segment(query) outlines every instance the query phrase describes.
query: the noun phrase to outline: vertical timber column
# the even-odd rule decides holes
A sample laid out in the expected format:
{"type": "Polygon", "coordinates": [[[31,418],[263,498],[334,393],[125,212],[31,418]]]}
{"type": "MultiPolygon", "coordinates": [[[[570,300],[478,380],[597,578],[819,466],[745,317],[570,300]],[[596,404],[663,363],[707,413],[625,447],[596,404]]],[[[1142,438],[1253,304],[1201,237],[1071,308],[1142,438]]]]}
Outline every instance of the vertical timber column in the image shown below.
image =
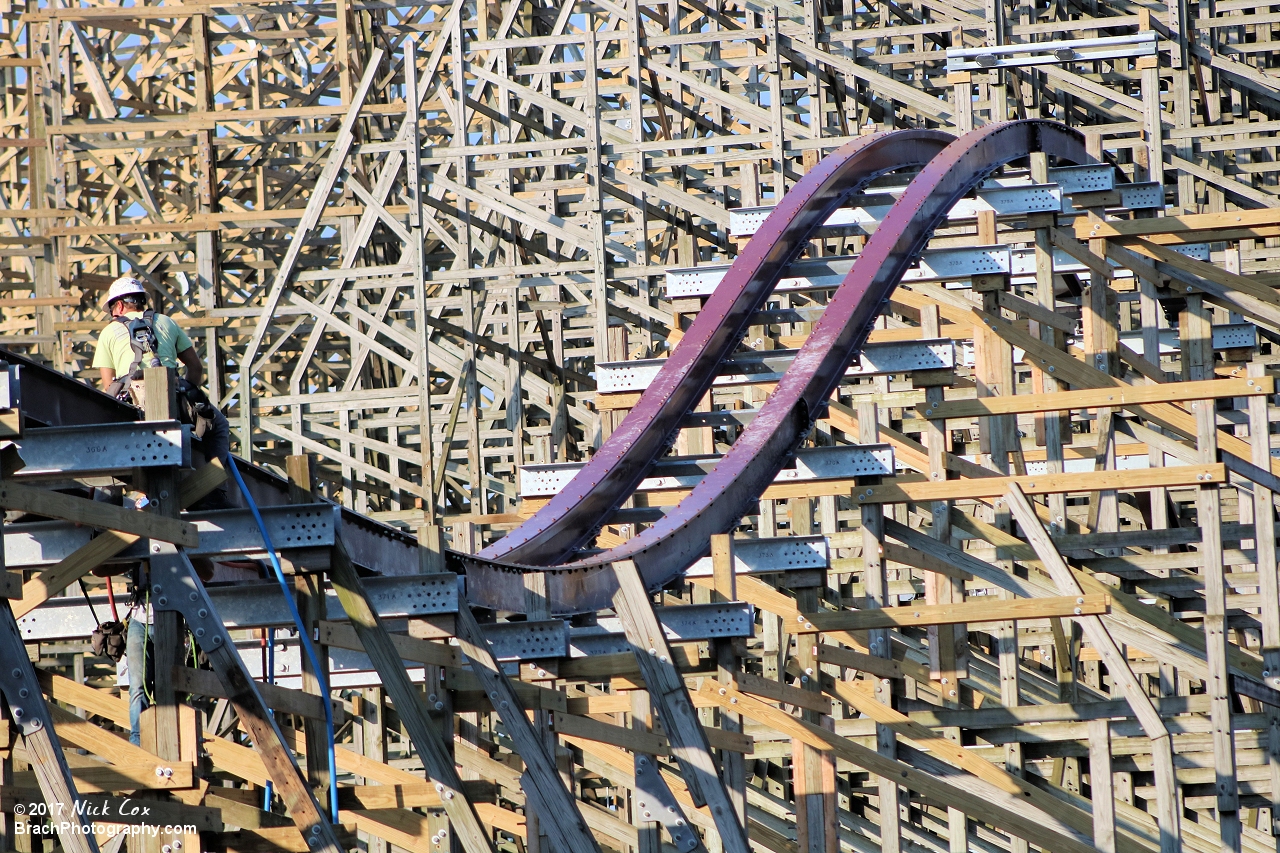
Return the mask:
{"type": "MultiPolygon", "coordinates": [[[[958,707],[961,700],[962,678],[961,650],[967,648],[967,629],[964,625],[928,627],[931,669],[935,678],[944,688],[943,707],[958,707]]],[[[945,419],[925,421],[925,442],[929,456],[929,476],[931,481],[944,481],[948,478],[946,458],[950,450],[950,436],[945,419]]],[[[927,572],[926,577],[926,604],[955,604],[965,602],[964,581],[936,572],[927,572]]],[[[968,853],[968,818],[961,809],[947,808],[950,853],[968,853]]],[[[931,535],[937,540],[949,545],[951,540],[951,501],[935,501],[931,507],[931,535]]],[[[916,371],[913,380],[917,387],[924,385],[927,404],[931,407],[944,401],[944,387],[954,382],[954,371],[939,372],[937,381],[925,381],[926,372],[916,371]]],[[[921,310],[921,334],[924,339],[941,337],[939,309],[937,305],[930,305],[921,310]]]]}
{"type": "MultiPolygon", "coordinates": [[[[1056,298],[1054,287],[1054,272],[1053,251],[1048,222],[1037,222],[1035,233],[1035,290],[1037,304],[1051,312],[1055,312],[1056,298]]],[[[1046,454],[1047,474],[1061,474],[1064,469],[1064,453],[1063,448],[1064,420],[1059,413],[1048,413],[1038,418],[1038,424],[1046,454]]],[[[1057,493],[1047,496],[1051,533],[1064,533],[1066,529],[1066,508],[1065,495],[1057,493]]],[[[1061,389],[1062,385],[1050,373],[1032,367],[1033,393],[1052,393],[1061,389]]],[[[1064,349],[1064,337],[1062,332],[1047,324],[1036,323],[1037,329],[1032,331],[1041,341],[1057,349],[1064,349]]],[[[1048,183],[1047,154],[1036,152],[1030,155],[1031,176],[1034,183],[1048,183]]],[[[1069,436],[1069,421],[1065,425],[1069,436]]]]}
{"type": "MultiPolygon", "coordinates": [[[[838,853],[838,823],[836,793],[836,765],[834,757],[794,738],[792,744],[793,780],[796,807],[797,845],[799,853],[838,853]]],[[[802,689],[821,695],[820,663],[816,651],[817,634],[797,634],[796,662],[801,672],[802,689]]],[[[796,590],[797,607],[803,612],[815,612],[821,609],[819,586],[807,586],[796,590]]],[[[803,714],[805,721],[827,728],[833,728],[831,716],[806,709],[803,714]]],[[[896,803],[897,785],[890,782],[894,799],[890,801],[896,803]]],[[[886,789],[882,785],[881,792],[883,810],[886,789]]]]}
{"type": "MultiPolygon", "coordinates": [[[[953,111],[953,125],[956,133],[961,134],[974,130],[972,87],[972,77],[969,71],[948,72],[946,83],[951,86],[951,103],[953,111]]],[[[951,47],[960,48],[964,46],[963,27],[953,26],[951,30],[951,47]]]]}
{"type": "MultiPolygon", "coordinates": [[[[1199,487],[1197,501],[1197,522],[1201,535],[1201,568],[1204,585],[1207,677],[1205,690],[1209,696],[1218,814],[1221,831],[1221,850],[1236,853],[1241,850],[1241,831],[1228,663],[1225,571],[1223,561],[1221,494],[1216,484],[1199,487]]],[[[1193,381],[1212,376],[1211,316],[1200,294],[1187,296],[1187,310],[1182,314],[1183,357],[1193,381]]],[[[1218,452],[1215,399],[1192,402],[1196,419],[1199,463],[1217,462],[1218,452]]]]}
{"type": "MultiPolygon", "coordinates": [[[[313,635],[318,623],[326,618],[324,584],[322,574],[298,571],[293,578],[297,607],[303,623],[303,628],[313,635]]],[[[325,721],[306,716],[303,721],[306,744],[306,758],[307,778],[314,789],[326,790],[329,785],[329,771],[326,748],[328,736],[325,721]]],[[[286,456],[286,464],[291,504],[311,502],[314,477],[313,457],[306,454],[286,456]]],[[[326,688],[329,681],[328,664],[329,659],[327,646],[317,643],[315,647],[317,658],[324,672],[315,672],[308,655],[301,655],[302,689],[304,693],[322,697],[325,702],[331,701],[326,688]]]]}
{"type": "MultiPolygon", "coordinates": [[[[711,537],[711,553],[713,573],[712,602],[736,601],[736,572],[732,534],[716,534],[711,537]]],[[[722,779],[739,823],[746,827],[746,783],[745,758],[742,753],[722,748],[719,753],[722,779]]],[[[732,639],[714,640],[713,648],[717,665],[717,682],[731,687],[741,664],[732,639]]],[[[731,733],[743,733],[743,716],[721,708],[719,716],[721,730],[731,733]]],[[[709,839],[712,853],[724,849],[717,839],[709,839]]]]}
{"type": "MultiPolygon", "coordinates": [[[[1144,116],[1144,129],[1147,145],[1147,180],[1158,184],[1163,188],[1164,179],[1162,111],[1160,81],[1159,56],[1137,57],[1136,66],[1141,71],[1141,92],[1144,116]]],[[[1151,31],[1150,9],[1139,9],[1139,30],[1151,31]]],[[[1169,5],[1171,14],[1178,0],[1171,0],[1169,5]]]]}
{"type": "MultiPolygon", "coordinates": [[[[1006,39],[1006,18],[1003,0],[985,0],[986,41],[988,47],[997,47],[1003,45],[1006,39]]],[[[1007,119],[1007,92],[1002,71],[997,68],[987,72],[989,99],[989,122],[1001,122],[1007,119]]]]}
{"type": "MultiPolygon", "coordinates": [[[[422,549],[422,570],[426,572],[443,571],[442,531],[437,521],[436,502],[439,496],[433,487],[434,457],[430,344],[431,328],[428,322],[429,311],[426,299],[426,281],[424,237],[425,232],[422,199],[420,123],[419,108],[420,95],[417,72],[416,37],[410,34],[404,41],[403,53],[405,73],[404,84],[406,107],[405,122],[407,126],[405,164],[406,194],[412,243],[414,270],[413,295],[418,344],[418,426],[420,445],[422,527],[417,531],[422,549]]],[[[345,71],[347,62],[344,54],[340,60],[345,71]]]]}
{"type": "MultiPolygon", "coordinates": [[[[177,653],[181,643],[181,616],[175,610],[156,610],[153,624],[155,679],[154,696],[157,754],[163,759],[180,760],[178,707],[172,677],[173,668],[178,662],[177,653]]],[[[144,417],[148,420],[169,420],[176,406],[176,384],[168,367],[144,369],[145,402],[144,417]]],[[[142,478],[145,493],[153,504],[155,514],[176,518],[180,515],[178,471],[175,467],[145,469],[142,478]]]]}
{"type": "Polygon", "coordinates": [[[1101,719],[1088,722],[1090,779],[1094,830],[1094,845],[1102,853],[1116,853],[1115,801],[1112,778],[1112,763],[1109,720],[1101,719]]]}
{"type": "MultiPolygon", "coordinates": [[[[884,522],[883,507],[879,504],[860,507],[863,536],[864,586],[866,593],[865,608],[880,609],[889,605],[889,594],[884,553],[884,522]]],[[[899,821],[899,789],[896,781],[882,777],[878,781],[880,809],[881,849],[886,853],[897,853],[901,848],[901,829],[899,821]]],[[[859,403],[857,407],[858,441],[864,445],[879,443],[877,406],[873,403],[859,403]]],[[[882,629],[869,631],[868,644],[871,655],[892,661],[890,631],[882,629]]],[[[892,728],[877,723],[877,752],[888,758],[896,758],[896,736],[892,728]]],[[[881,677],[876,680],[875,698],[881,703],[893,707],[892,679],[881,677]]],[[[878,484],[879,478],[858,478],[858,486],[878,484]]]]}
{"type": "MultiPolygon", "coordinates": [[[[196,281],[200,307],[207,313],[219,306],[219,233],[215,228],[196,232],[196,281]]],[[[195,82],[196,109],[207,113],[213,109],[213,74],[207,15],[200,14],[191,19],[195,82]]],[[[197,162],[197,214],[212,215],[218,207],[216,161],[212,129],[195,130],[197,162]]],[[[217,326],[211,324],[205,330],[207,382],[212,402],[217,405],[224,393],[223,361],[219,353],[219,332],[217,326]]]]}
{"type": "MultiPolygon", "coordinates": [[[[1119,340],[1118,303],[1111,290],[1109,277],[1090,272],[1090,283],[1082,300],[1084,339],[1087,364],[1111,376],[1119,376],[1118,344],[1119,340]]],[[[1115,469],[1115,452],[1114,409],[1098,408],[1095,421],[1096,439],[1095,470],[1115,469]]],[[[1119,528],[1119,505],[1116,490],[1105,490],[1090,496],[1090,532],[1117,532],[1119,528]]],[[[1106,267],[1106,240],[1089,240],[1090,252],[1099,257],[1106,267]]],[[[1088,137],[1089,154],[1101,161],[1100,136],[1091,133],[1088,137]]],[[[1088,213],[1092,217],[1105,218],[1105,209],[1093,209],[1088,213]]],[[[1120,556],[1117,552],[1107,552],[1105,556],[1120,556]]]]}
{"type": "Polygon", "coordinates": [[[774,193],[774,204],[778,203],[785,191],[785,143],[782,101],[782,74],[779,50],[779,24],[777,7],[770,6],[766,9],[765,23],[767,55],[766,70],[768,81],[772,119],[771,126],[771,143],[773,163],[774,193]]]}
{"type": "MultiPolygon", "coordinates": [[[[610,361],[608,275],[608,253],[606,247],[606,230],[600,158],[600,133],[599,98],[597,75],[597,46],[589,12],[582,54],[586,63],[585,80],[585,110],[588,126],[585,130],[587,141],[588,202],[593,224],[592,264],[594,271],[592,299],[594,312],[595,360],[597,365],[610,361]]],[[[599,427],[597,447],[607,438],[613,425],[613,412],[602,411],[598,413],[599,427]]]]}
{"type": "MultiPolygon", "coordinates": [[[[1266,684],[1274,689],[1280,688],[1280,581],[1277,568],[1275,507],[1275,493],[1255,482],[1253,489],[1255,528],[1256,566],[1259,578],[1260,616],[1262,635],[1263,676],[1266,684]]],[[[1268,723],[1266,746],[1271,785],[1271,833],[1280,838],[1280,710],[1268,704],[1265,708],[1268,723]]],[[[1261,468],[1271,465],[1268,397],[1257,395],[1248,398],[1252,461],[1261,468]]],[[[1261,378],[1266,375],[1265,365],[1256,361],[1248,366],[1248,377],[1261,378]]]]}
{"type": "MultiPolygon", "coordinates": [[[[464,368],[466,388],[468,441],[467,445],[471,514],[476,515],[488,514],[488,506],[485,495],[480,415],[481,403],[477,373],[477,350],[475,342],[477,324],[476,287],[483,287],[483,279],[468,279],[462,284],[464,292],[465,327],[468,333],[464,346],[466,357],[464,368]]],[[[459,14],[452,17],[451,53],[455,108],[452,148],[456,151],[455,169],[457,183],[470,187],[469,157],[466,151],[470,114],[467,108],[464,32],[459,14]]],[[[464,198],[458,198],[458,240],[461,256],[455,259],[455,268],[470,270],[472,263],[472,227],[468,203],[464,198]]],[[[441,451],[446,459],[451,447],[447,439],[441,451]]],[[[443,458],[439,464],[442,470],[446,464],[443,458]]]]}
{"type": "MultiPolygon", "coordinates": [[[[60,63],[56,49],[61,40],[59,22],[55,19],[47,24],[30,24],[28,34],[40,27],[46,39],[51,39],[53,55],[48,57],[46,64],[37,63],[29,69],[30,102],[28,107],[29,137],[33,143],[41,146],[28,149],[30,169],[30,206],[36,214],[30,221],[30,230],[33,238],[42,238],[48,227],[41,213],[47,210],[50,192],[54,189],[55,175],[63,166],[53,159],[53,152],[62,146],[50,144],[62,127],[60,80],[46,78],[45,68],[59,69],[60,63]]],[[[58,274],[53,237],[39,243],[41,252],[31,258],[34,294],[37,298],[58,296],[58,274]]],[[[55,335],[54,324],[60,310],[52,305],[35,308],[37,341],[55,335]]],[[[54,362],[57,368],[61,369],[60,348],[52,342],[40,344],[37,349],[40,358],[54,362]]]]}
{"type": "MultiPolygon", "coordinates": [[[[960,666],[957,653],[968,641],[963,639],[964,625],[928,627],[931,668],[935,678],[947,689],[942,701],[949,706],[960,702],[960,666]]],[[[948,478],[946,458],[950,448],[949,433],[944,419],[926,421],[924,437],[929,456],[929,476],[931,481],[944,481],[948,478]]],[[[964,582],[937,572],[926,572],[926,603],[940,605],[964,602],[964,582]]],[[[944,388],[952,384],[955,375],[952,371],[916,372],[912,375],[915,386],[924,388],[926,404],[931,407],[944,401],[944,388]]],[[[935,501],[931,507],[931,531],[933,538],[950,545],[951,540],[950,501],[935,501]]],[[[924,339],[941,337],[939,310],[937,305],[929,305],[921,310],[921,332],[924,339]]]]}

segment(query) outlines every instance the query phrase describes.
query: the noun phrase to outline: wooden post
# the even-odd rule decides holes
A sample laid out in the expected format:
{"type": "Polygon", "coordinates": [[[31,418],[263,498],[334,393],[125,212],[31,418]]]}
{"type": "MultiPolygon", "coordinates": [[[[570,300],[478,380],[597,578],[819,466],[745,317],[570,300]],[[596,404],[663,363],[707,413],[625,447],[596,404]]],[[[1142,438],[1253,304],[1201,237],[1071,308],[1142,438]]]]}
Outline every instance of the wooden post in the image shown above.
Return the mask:
{"type": "Polygon", "coordinates": [[[1090,780],[1094,826],[1094,844],[1101,853],[1116,853],[1115,804],[1113,787],[1109,721],[1102,719],[1090,721],[1088,726],[1089,738],[1090,780]]]}
{"type": "Polygon", "coordinates": [[[332,550],[330,581],[364,648],[381,676],[383,684],[421,757],[429,778],[436,783],[453,831],[467,853],[493,853],[488,836],[473,807],[463,793],[460,779],[435,725],[426,712],[421,692],[410,681],[402,661],[378,615],[371,605],[341,540],[337,540],[332,550]]]}
{"type": "Polygon", "coordinates": [[[613,564],[619,586],[612,602],[622,623],[652,700],[658,707],[673,754],[681,766],[685,783],[696,804],[702,802],[708,805],[726,853],[749,853],[744,824],[739,823],[734,805],[720,778],[703,729],[694,711],[683,680],[676,668],[662,627],[634,564],[628,561],[613,564]]]}
{"type": "MultiPolygon", "coordinates": [[[[860,507],[863,538],[864,585],[866,592],[865,606],[869,608],[884,608],[890,605],[884,553],[884,508],[879,504],[860,507]]],[[[898,783],[892,779],[881,777],[878,782],[881,820],[881,849],[887,853],[897,853],[901,848],[901,829],[898,815],[900,794],[898,783]]],[[[873,403],[859,403],[857,410],[859,444],[876,444],[879,440],[877,405],[873,403]]],[[[876,657],[892,661],[890,631],[874,630],[868,633],[869,652],[876,657]]],[[[896,735],[893,729],[883,724],[877,724],[877,753],[888,758],[896,758],[896,735]]],[[[876,680],[875,697],[882,704],[893,706],[892,679],[881,677],[876,680]]],[[[858,486],[874,484],[877,478],[858,478],[858,486]]]]}
{"type": "MultiPolygon", "coordinates": [[[[1262,632],[1263,677],[1269,687],[1280,688],[1280,583],[1277,576],[1275,493],[1260,484],[1253,483],[1256,561],[1259,581],[1260,617],[1262,632]]],[[[1266,749],[1271,781],[1271,833],[1280,836],[1280,710],[1268,704],[1265,708],[1268,721],[1266,749]]],[[[1271,464],[1270,434],[1267,396],[1253,396],[1248,399],[1252,462],[1261,467],[1269,468],[1271,464]]],[[[1266,375],[1265,365],[1255,362],[1247,367],[1248,377],[1261,379],[1266,375]]]]}
{"type": "MultiPolygon", "coordinates": [[[[176,610],[154,608],[154,617],[151,631],[154,653],[154,719],[157,753],[162,759],[179,760],[181,751],[177,700],[172,681],[172,670],[179,662],[179,650],[184,646],[181,616],[176,610]]],[[[172,371],[166,367],[144,368],[144,417],[148,420],[170,420],[176,408],[177,387],[172,371]]],[[[155,514],[178,518],[180,510],[177,467],[142,469],[140,479],[155,514]]]]}
{"type": "Polygon", "coordinates": [[[194,637],[205,651],[212,666],[274,783],[278,794],[311,848],[322,853],[337,853],[341,848],[331,824],[325,818],[314,795],[302,775],[291,751],[285,746],[283,737],[223,622],[186,555],[171,545],[154,541],[151,545],[151,592],[157,615],[171,609],[179,610],[185,617],[194,637]]]}

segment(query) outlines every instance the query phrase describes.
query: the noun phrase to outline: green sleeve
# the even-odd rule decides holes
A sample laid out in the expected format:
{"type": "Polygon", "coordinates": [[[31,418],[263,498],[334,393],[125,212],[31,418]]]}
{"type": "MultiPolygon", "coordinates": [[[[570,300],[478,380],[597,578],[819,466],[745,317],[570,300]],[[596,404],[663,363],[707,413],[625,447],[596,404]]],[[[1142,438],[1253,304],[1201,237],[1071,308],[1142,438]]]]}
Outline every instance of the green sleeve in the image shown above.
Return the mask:
{"type": "Polygon", "coordinates": [[[116,352],[119,336],[115,327],[119,324],[113,322],[108,325],[99,335],[93,358],[92,367],[97,368],[115,368],[119,374],[121,372],[117,365],[116,352]]]}
{"type": "Polygon", "coordinates": [[[183,328],[170,318],[166,317],[172,325],[175,353],[180,353],[192,347],[193,345],[191,340],[183,328]]]}

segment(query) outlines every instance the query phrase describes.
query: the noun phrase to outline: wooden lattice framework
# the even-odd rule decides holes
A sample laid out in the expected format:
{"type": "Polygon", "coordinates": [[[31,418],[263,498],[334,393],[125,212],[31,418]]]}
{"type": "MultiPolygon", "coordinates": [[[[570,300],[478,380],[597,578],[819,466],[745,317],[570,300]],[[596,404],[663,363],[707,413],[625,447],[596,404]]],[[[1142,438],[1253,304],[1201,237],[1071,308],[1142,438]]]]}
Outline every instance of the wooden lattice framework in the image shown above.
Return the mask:
{"type": "MultiPolygon", "coordinates": [[[[977,275],[957,290],[923,282],[900,290],[872,340],[950,337],[974,358],[953,370],[851,380],[831,403],[814,443],[889,442],[909,471],[893,481],[774,485],[738,533],[743,538],[821,534],[832,554],[825,572],[734,576],[731,538],[713,542],[713,572],[662,593],[667,607],[740,599],[758,609],[752,638],[672,645],[662,666],[626,655],[544,661],[514,682],[501,674],[468,614],[389,637],[366,603],[341,543],[297,583],[304,616],[325,645],[368,652],[376,685],[340,691],[341,825],[324,846],[443,850],[451,827],[463,849],[550,850],[604,847],[657,853],[672,839],[642,814],[636,756],[653,756],[672,793],[712,850],[744,849],[700,803],[696,769],[715,769],[752,850],[1273,850],[1280,805],[1280,638],[1271,429],[1280,316],[1276,158],[1280,79],[1274,58],[1280,8],[1226,1],[1199,4],[875,2],[381,4],[338,2],[0,8],[5,117],[0,139],[0,345],[86,379],[104,289],[118,273],[134,270],[198,343],[244,458],[289,474],[302,501],[309,490],[420,535],[428,569],[443,542],[471,552],[537,508],[519,495],[518,466],[585,459],[636,398],[596,393],[598,364],[664,356],[702,303],[665,297],[666,273],[733,259],[730,210],[772,204],[827,152],[868,130],[924,126],[958,132],[1003,119],[1049,115],[1085,131],[1092,155],[1164,191],[1164,215],[976,217],[938,233],[933,246],[1009,243],[1032,251],[1033,282],[977,275]],[[1146,34],[1158,35],[1156,56],[947,72],[946,50],[1146,34]],[[707,736],[691,746],[663,733],[684,685],[707,736]],[[1254,325],[1253,345],[1213,350],[1213,325],[1254,325]],[[316,600],[327,573],[352,625],[327,621],[316,600]],[[421,695],[402,679],[396,655],[428,667],[421,695]],[[1089,269],[1089,287],[1054,270],[1055,253],[1089,269]],[[426,742],[442,721],[459,771],[426,742]],[[1207,262],[1172,250],[1207,243],[1207,262]]],[[[226,850],[306,850],[307,798],[290,788],[290,808],[259,809],[269,772],[237,725],[291,753],[313,786],[324,785],[314,672],[254,700],[181,666],[168,681],[140,753],[120,742],[128,707],[80,640],[26,645],[46,696],[97,720],[101,733],[50,702],[59,738],[90,755],[65,759],[57,742],[12,734],[0,771],[3,809],[66,781],[122,796],[146,787],[165,821],[199,826],[185,844],[226,850]],[[264,703],[289,720],[273,736],[256,715],[264,703]],[[174,691],[225,701],[196,713],[174,691]],[[153,759],[177,773],[158,782],[146,776],[153,759]]],[[[136,531],[102,536],[96,550],[5,582],[20,617],[129,544],[136,531]]],[[[803,341],[821,297],[782,295],[776,321],[751,328],[747,346],[767,350],[803,341]]],[[[639,494],[597,540],[611,545],[685,493],[679,488],[639,494]]],[[[110,530],[129,520],[47,503],[9,487],[3,504],[110,530]]],[[[623,565],[618,613],[631,639],[653,634],[654,615],[623,565]]],[[[685,429],[674,452],[691,457],[723,451],[736,426],[685,429]]],[[[750,385],[709,393],[704,409],[751,409],[768,390],[750,385]]],[[[846,228],[813,242],[811,257],[857,253],[866,233],[846,228]]],[[[6,824],[5,844],[28,853],[39,843],[6,824]]],[[[1099,213],[1114,199],[1076,199],[1099,213]]]]}

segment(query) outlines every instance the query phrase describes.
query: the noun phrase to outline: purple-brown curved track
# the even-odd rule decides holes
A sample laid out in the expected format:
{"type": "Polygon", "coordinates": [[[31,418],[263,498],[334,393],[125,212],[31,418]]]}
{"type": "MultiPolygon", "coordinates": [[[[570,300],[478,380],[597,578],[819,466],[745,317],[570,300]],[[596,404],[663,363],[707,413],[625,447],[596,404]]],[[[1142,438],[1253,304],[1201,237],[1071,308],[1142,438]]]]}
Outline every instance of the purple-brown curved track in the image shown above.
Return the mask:
{"type": "Polygon", "coordinates": [[[812,412],[823,405],[863,345],[883,305],[954,203],[1000,166],[1038,150],[1062,161],[1084,163],[1086,158],[1082,135],[1057,123],[1034,120],[991,125],[961,137],[934,155],[948,135],[924,131],[897,132],[859,140],[828,157],[787,196],[749,243],[653,385],[599,453],[547,507],[507,537],[477,555],[449,554],[455,565],[466,572],[471,603],[516,612],[524,609],[523,573],[545,571],[551,610],[561,614],[608,608],[615,585],[610,562],[632,559],[650,589],[671,580],[709,550],[709,535],[730,531],[769,485],[813,424],[812,412]],[[709,388],[719,362],[733,350],[748,320],[814,231],[845,196],[875,175],[923,162],[928,162],[877,228],[771,396],[720,462],[673,511],[626,543],[590,558],[549,567],[529,564],[557,560],[584,541],[629,494],[668,445],[681,419],[709,388]]]}
{"type": "Polygon", "coordinates": [[[954,139],[950,134],[926,130],[886,132],[863,137],[842,147],[824,159],[787,194],[741,253],[636,406],[568,485],[527,522],[476,555],[506,562],[546,565],[560,560],[579,546],[621,505],[674,440],[681,420],[706,393],[715,378],[717,366],[739,345],[747,324],[817,228],[848,197],[879,176],[895,170],[922,166],[954,139]]]}

